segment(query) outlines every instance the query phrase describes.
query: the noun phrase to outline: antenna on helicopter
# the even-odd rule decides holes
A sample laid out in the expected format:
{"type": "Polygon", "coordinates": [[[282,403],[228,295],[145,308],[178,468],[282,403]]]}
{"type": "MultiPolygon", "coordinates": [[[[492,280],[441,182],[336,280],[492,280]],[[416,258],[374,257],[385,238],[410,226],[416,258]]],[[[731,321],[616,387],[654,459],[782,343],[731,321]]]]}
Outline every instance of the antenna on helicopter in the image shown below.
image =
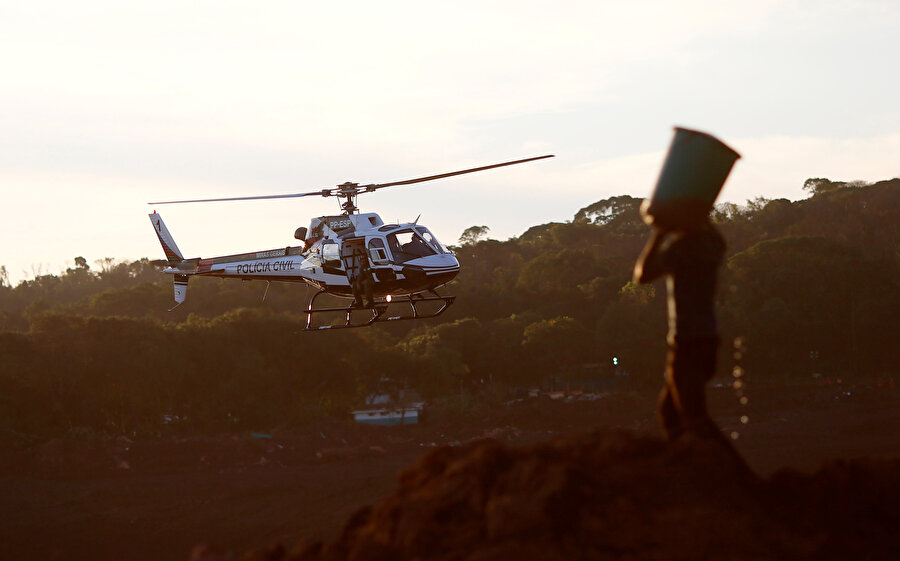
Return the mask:
{"type": "Polygon", "coordinates": [[[293,198],[319,195],[325,197],[347,198],[340,206],[344,214],[349,215],[357,212],[356,199],[359,194],[372,192],[379,189],[393,186],[406,185],[434,180],[506,166],[553,157],[555,155],[543,155],[545,156],[534,157],[484,166],[434,175],[380,184],[372,184],[362,185],[352,182],[346,182],[333,188],[326,188],[313,192],[271,195],[186,200],[151,202],[150,205],[166,204],[209,202],[293,198]]]}

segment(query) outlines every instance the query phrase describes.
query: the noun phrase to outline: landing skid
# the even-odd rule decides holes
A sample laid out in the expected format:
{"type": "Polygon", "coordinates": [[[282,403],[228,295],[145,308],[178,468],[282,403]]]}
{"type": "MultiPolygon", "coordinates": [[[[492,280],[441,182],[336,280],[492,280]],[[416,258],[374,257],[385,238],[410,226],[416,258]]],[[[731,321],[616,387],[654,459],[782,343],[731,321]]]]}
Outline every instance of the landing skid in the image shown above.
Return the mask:
{"type": "Polygon", "coordinates": [[[455,296],[441,296],[433,292],[434,296],[429,297],[418,295],[412,295],[401,297],[392,301],[392,305],[408,304],[413,315],[397,316],[386,316],[382,314],[376,321],[382,322],[391,321],[419,319],[426,319],[436,317],[442,314],[455,300],[455,296]],[[435,311],[422,313],[417,307],[419,303],[438,302],[442,305],[435,311]]]}
{"type": "Polygon", "coordinates": [[[380,322],[399,321],[417,319],[426,319],[440,316],[455,300],[455,296],[440,296],[433,292],[434,296],[409,295],[396,298],[390,302],[384,301],[376,302],[370,307],[356,307],[352,306],[320,308],[315,308],[314,303],[318,296],[327,293],[319,290],[311,299],[307,310],[302,311],[307,315],[307,323],[305,331],[313,331],[329,329],[340,329],[364,327],[380,322]],[[313,316],[319,314],[330,314],[343,314],[342,323],[336,323],[318,326],[313,326],[313,316]],[[402,304],[407,304],[413,315],[386,315],[389,307],[396,306],[402,304]],[[417,307],[420,303],[440,302],[440,306],[436,311],[424,312],[417,307]],[[354,312],[365,317],[363,321],[354,322],[354,312]]]}

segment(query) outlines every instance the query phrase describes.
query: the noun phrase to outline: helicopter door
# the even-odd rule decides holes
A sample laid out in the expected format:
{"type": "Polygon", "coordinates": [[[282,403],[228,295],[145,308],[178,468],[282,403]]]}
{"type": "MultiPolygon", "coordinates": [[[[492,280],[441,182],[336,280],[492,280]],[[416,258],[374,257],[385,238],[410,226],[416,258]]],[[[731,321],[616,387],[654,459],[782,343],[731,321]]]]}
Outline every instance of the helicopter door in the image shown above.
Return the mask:
{"type": "Polygon", "coordinates": [[[384,238],[376,237],[368,239],[368,256],[376,281],[380,281],[395,280],[396,276],[392,268],[390,267],[391,263],[390,257],[385,246],[384,238]]]}

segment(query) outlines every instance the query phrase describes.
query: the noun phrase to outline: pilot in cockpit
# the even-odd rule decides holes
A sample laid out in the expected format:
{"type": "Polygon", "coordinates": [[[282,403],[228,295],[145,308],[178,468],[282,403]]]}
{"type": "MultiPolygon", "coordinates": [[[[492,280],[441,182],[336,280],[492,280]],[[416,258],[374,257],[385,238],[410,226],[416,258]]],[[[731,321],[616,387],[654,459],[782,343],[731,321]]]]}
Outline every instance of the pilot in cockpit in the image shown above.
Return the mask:
{"type": "Polygon", "coordinates": [[[402,248],[405,253],[419,257],[426,256],[434,253],[420,237],[413,235],[408,243],[404,244],[402,248]]]}

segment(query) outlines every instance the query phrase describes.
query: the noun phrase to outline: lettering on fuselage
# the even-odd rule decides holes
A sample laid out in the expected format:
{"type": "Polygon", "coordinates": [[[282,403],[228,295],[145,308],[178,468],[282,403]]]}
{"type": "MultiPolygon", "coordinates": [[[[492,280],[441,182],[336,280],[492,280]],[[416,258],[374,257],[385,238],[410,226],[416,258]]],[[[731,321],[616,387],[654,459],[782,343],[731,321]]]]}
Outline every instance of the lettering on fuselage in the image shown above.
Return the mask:
{"type": "Polygon", "coordinates": [[[240,264],[236,266],[236,274],[248,274],[286,271],[295,269],[295,262],[291,260],[286,261],[262,262],[240,264]]]}
{"type": "Polygon", "coordinates": [[[331,229],[336,232],[346,229],[352,228],[353,226],[352,222],[346,218],[340,218],[330,217],[326,219],[326,222],[331,229]]]}
{"type": "Polygon", "coordinates": [[[256,258],[260,259],[272,257],[278,257],[286,255],[286,251],[282,249],[273,250],[262,252],[256,252],[256,258]]]}

